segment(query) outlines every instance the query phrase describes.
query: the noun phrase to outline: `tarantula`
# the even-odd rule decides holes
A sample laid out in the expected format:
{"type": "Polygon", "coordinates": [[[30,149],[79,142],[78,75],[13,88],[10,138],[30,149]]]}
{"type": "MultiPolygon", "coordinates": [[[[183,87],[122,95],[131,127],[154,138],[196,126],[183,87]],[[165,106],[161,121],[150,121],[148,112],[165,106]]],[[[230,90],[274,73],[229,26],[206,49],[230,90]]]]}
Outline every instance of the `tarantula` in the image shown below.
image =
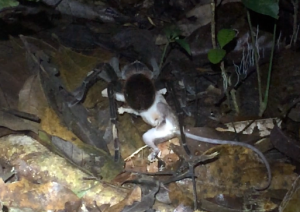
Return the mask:
{"type": "MultiPolygon", "coordinates": [[[[158,143],[174,137],[175,133],[179,131],[179,126],[177,118],[163,96],[167,92],[166,88],[156,90],[153,80],[156,80],[160,72],[157,64],[155,60],[150,60],[154,71],[153,72],[148,69],[146,65],[138,61],[132,63],[127,65],[120,71],[118,68],[118,61],[113,59],[115,72],[125,81],[122,92],[115,92],[114,95],[115,99],[119,101],[126,102],[128,106],[118,108],[118,113],[122,114],[125,112],[141,116],[144,121],[154,127],[143,134],[143,140],[145,144],[154,149],[154,153],[149,156],[149,160],[153,160],[155,156],[160,152],[156,145],[158,143]]],[[[102,96],[109,97],[111,92],[110,88],[102,90],[102,96]]]]}
{"type": "MultiPolygon", "coordinates": [[[[113,131],[113,137],[115,144],[115,155],[117,160],[119,157],[118,138],[116,125],[117,113],[122,114],[125,112],[141,116],[144,121],[154,127],[143,134],[143,141],[155,151],[149,156],[149,160],[153,160],[155,156],[159,153],[159,149],[157,148],[156,144],[176,136],[175,133],[179,131],[179,125],[177,117],[167,103],[163,95],[167,92],[166,88],[156,90],[154,83],[160,73],[159,67],[154,59],[150,60],[153,70],[151,72],[146,65],[138,61],[132,63],[127,65],[120,71],[119,66],[119,60],[116,58],[112,58],[109,64],[101,64],[96,67],[93,72],[89,74],[83,82],[81,86],[76,89],[73,93],[76,100],[68,105],[72,106],[82,100],[86,90],[91,83],[98,77],[108,82],[108,87],[101,92],[102,96],[109,98],[110,106],[110,113],[113,131]],[[127,103],[128,107],[120,107],[117,111],[115,100],[127,103]],[[119,82],[119,79],[123,80],[124,84],[123,89],[119,82]]],[[[188,149],[184,143],[185,150],[189,153],[188,149]]]]}
{"type": "Polygon", "coordinates": [[[262,152],[253,146],[246,143],[208,138],[199,136],[192,134],[187,130],[183,130],[183,125],[179,107],[174,94],[175,92],[171,82],[166,86],[174,99],[177,114],[175,114],[166,101],[163,95],[167,92],[166,88],[156,90],[153,81],[156,80],[160,73],[158,66],[155,60],[151,60],[151,64],[153,68],[153,72],[148,69],[146,65],[138,61],[132,63],[127,65],[120,72],[119,67],[119,62],[117,58],[113,58],[109,64],[103,64],[95,69],[84,81],[80,87],[72,93],[77,98],[76,103],[82,99],[88,83],[98,76],[108,82],[108,87],[101,92],[102,96],[109,98],[110,106],[110,112],[113,132],[113,136],[115,144],[115,159],[119,159],[120,153],[118,146],[118,140],[116,124],[117,113],[122,114],[125,112],[141,116],[144,121],[153,127],[143,134],[143,141],[155,151],[147,158],[152,161],[160,151],[156,145],[158,143],[167,140],[176,136],[181,136],[181,144],[189,156],[191,154],[185,141],[185,136],[195,140],[215,144],[225,144],[241,146],[252,150],[259,155],[266,167],[268,172],[268,184],[259,190],[265,189],[270,185],[271,179],[271,172],[269,164],[262,152]],[[127,103],[127,107],[121,107],[117,109],[115,99],[127,103]],[[124,88],[119,87],[118,78],[124,81],[124,88]]]}

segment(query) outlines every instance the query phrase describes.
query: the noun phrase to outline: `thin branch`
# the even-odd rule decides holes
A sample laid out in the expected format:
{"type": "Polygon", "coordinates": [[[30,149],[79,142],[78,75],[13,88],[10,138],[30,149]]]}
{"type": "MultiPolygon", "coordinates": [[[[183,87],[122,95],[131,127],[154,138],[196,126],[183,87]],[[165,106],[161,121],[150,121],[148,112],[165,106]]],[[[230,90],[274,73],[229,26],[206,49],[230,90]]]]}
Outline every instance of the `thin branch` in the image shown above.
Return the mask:
{"type": "Polygon", "coordinates": [[[293,30],[293,34],[294,40],[293,38],[293,43],[295,46],[297,39],[297,18],[298,14],[299,0],[294,0],[292,1],[294,8],[294,17],[293,30]]]}
{"type": "Polygon", "coordinates": [[[215,4],[214,0],[211,0],[211,33],[212,43],[213,49],[216,49],[217,45],[216,44],[216,39],[215,24],[215,4]]]}
{"type": "Polygon", "coordinates": [[[261,79],[259,66],[258,59],[258,54],[257,49],[256,47],[254,38],[253,33],[251,20],[249,10],[247,10],[247,16],[248,22],[250,29],[250,34],[251,38],[252,46],[254,50],[254,54],[256,67],[257,75],[258,84],[259,100],[260,106],[262,103],[262,96],[261,79]]]}
{"type": "Polygon", "coordinates": [[[264,98],[264,102],[263,103],[260,107],[259,116],[262,116],[267,107],[268,101],[268,97],[270,84],[271,78],[272,66],[274,51],[276,43],[276,33],[277,23],[275,23],[274,26],[273,35],[272,48],[270,57],[269,66],[267,82],[264,98]]]}

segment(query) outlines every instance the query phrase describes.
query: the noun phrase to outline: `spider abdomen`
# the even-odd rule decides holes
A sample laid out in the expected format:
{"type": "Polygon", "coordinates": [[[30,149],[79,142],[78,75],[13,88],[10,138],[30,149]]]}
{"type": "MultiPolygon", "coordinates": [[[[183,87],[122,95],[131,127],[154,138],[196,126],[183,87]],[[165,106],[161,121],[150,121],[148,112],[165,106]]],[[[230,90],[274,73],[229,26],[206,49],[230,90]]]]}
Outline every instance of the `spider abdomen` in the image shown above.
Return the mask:
{"type": "Polygon", "coordinates": [[[146,75],[142,74],[133,74],[126,80],[125,84],[124,93],[125,99],[128,105],[129,106],[133,109],[138,111],[142,111],[146,110],[151,107],[154,102],[155,98],[155,95],[156,91],[153,83],[146,75]]]}

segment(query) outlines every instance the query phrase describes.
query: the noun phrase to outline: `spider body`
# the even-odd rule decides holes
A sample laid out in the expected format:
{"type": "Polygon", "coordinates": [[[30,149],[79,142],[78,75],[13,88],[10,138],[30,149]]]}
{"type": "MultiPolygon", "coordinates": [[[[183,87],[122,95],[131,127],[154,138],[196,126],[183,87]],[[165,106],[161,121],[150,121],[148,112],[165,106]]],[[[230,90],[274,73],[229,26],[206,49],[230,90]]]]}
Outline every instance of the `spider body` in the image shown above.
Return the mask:
{"type": "Polygon", "coordinates": [[[133,109],[139,111],[144,111],[150,108],[153,104],[155,100],[155,88],[152,81],[145,75],[143,74],[133,74],[126,80],[124,88],[125,102],[133,109]]]}

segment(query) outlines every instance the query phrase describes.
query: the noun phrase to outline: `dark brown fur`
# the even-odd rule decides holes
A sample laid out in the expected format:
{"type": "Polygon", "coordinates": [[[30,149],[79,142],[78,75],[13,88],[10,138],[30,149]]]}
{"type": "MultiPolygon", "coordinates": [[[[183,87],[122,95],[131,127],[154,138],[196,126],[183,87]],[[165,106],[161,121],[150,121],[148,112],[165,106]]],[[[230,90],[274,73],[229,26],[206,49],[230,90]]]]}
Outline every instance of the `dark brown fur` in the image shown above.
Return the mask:
{"type": "Polygon", "coordinates": [[[155,88],[152,82],[146,75],[142,74],[133,74],[133,75],[129,77],[125,83],[124,93],[125,99],[128,105],[133,109],[139,111],[147,110],[154,103],[155,97],[155,92],[156,94],[155,88]]]}

